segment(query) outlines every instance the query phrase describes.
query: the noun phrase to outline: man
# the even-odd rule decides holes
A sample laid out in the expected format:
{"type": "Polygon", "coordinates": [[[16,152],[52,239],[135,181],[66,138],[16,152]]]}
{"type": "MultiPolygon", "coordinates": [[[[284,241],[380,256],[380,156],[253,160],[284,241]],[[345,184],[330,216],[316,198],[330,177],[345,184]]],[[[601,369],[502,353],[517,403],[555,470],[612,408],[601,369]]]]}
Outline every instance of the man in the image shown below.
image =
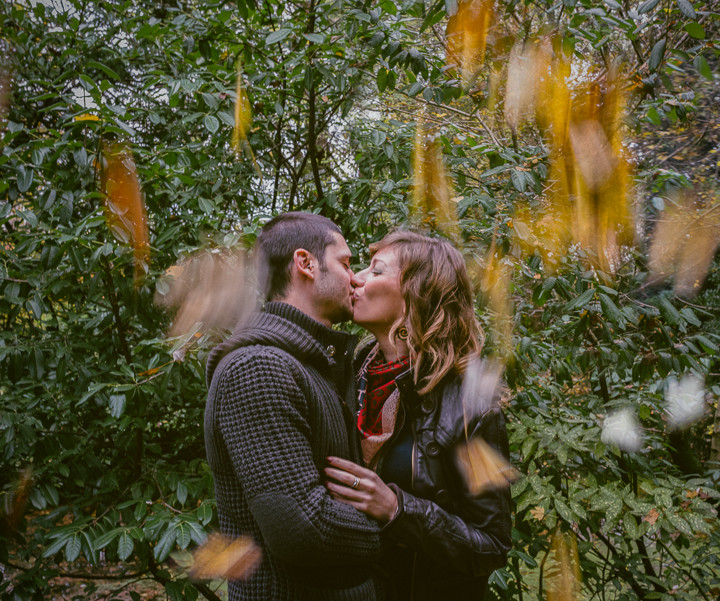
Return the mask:
{"type": "Polygon", "coordinates": [[[209,389],[205,418],[205,437],[209,463],[213,471],[221,530],[229,536],[250,535],[259,543],[264,557],[259,567],[246,582],[229,582],[229,600],[373,600],[378,597],[370,566],[379,554],[379,525],[356,510],[332,500],[320,479],[327,457],[335,454],[357,461],[361,460],[352,411],[355,391],[351,362],[356,339],[329,326],[351,318],[354,275],[350,268],[351,253],[337,226],[322,216],[303,213],[286,213],[273,218],[263,229],[256,244],[259,285],[268,302],[225,343],[213,350],[208,361],[207,378],[209,389]]]}

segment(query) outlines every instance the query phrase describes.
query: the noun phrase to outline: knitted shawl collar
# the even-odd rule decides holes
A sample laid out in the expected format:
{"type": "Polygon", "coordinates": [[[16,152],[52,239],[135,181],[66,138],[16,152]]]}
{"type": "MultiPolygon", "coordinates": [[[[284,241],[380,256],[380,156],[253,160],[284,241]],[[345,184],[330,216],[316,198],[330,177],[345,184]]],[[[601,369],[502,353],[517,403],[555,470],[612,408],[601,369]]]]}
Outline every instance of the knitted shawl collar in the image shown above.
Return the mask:
{"type": "Polygon", "coordinates": [[[298,360],[312,364],[321,369],[334,367],[336,363],[335,357],[352,356],[356,338],[349,334],[332,329],[314,320],[304,313],[291,305],[280,302],[268,302],[261,311],[253,314],[247,321],[242,324],[228,340],[215,347],[209,354],[206,373],[206,382],[209,387],[215,370],[224,357],[238,348],[257,344],[277,347],[294,355],[298,360]]]}

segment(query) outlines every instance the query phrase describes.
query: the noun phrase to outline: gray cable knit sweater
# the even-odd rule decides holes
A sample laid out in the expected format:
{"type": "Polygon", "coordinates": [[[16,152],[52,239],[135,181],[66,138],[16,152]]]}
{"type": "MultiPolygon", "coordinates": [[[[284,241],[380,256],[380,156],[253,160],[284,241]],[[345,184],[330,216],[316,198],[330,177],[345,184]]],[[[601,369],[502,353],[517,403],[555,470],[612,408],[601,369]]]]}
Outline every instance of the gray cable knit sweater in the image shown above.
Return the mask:
{"type": "Polygon", "coordinates": [[[209,390],[205,415],[205,437],[208,460],[213,471],[221,531],[230,536],[251,535],[263,551],[263,561],[248,581],[229,583],[229,600],[303,600],[374,601],[382,596],[372,574],[372,563],[379,557],[379,525],[356,510],[332,500],[320,479],[326,456],[335,455],[361,462],[352,412],[354,389],[351,362],[355,341],[353,337],[326,327],[285,303],[269,303],[227,341],[213,350],[208,361],[207,378],[209,390]]]}

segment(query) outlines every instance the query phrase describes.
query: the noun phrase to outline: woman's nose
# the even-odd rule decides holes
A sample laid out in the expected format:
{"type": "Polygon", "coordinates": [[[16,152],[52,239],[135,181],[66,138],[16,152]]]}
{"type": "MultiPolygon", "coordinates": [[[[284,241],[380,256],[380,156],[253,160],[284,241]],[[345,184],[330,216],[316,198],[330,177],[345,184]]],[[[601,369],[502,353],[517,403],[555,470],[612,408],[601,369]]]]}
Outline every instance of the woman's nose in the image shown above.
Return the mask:
{"type": "Polygon", "coordinates": [[[363,286],[366,280],[368,269],[364,269],[354,274],[352,279],[352,283],[355,287],[359,287],[363,286]]]}

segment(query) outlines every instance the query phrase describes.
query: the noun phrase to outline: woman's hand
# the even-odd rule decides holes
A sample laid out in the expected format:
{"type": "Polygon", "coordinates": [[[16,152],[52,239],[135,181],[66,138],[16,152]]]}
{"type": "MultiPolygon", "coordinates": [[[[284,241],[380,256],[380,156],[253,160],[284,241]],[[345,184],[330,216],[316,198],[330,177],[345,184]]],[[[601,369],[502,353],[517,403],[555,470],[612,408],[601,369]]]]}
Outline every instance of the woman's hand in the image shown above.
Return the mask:
{"type": "Polygon", "coordinates": [[[351,506],[382,523],[387,523],[394,517],[398,508],[398,501],[395,494],[381,479],[375,472],[360,466],[350,461],[335,457],[328,457],[329,466],[324,471],[329,480],[325,484],[334,499],[351,506]]]}

